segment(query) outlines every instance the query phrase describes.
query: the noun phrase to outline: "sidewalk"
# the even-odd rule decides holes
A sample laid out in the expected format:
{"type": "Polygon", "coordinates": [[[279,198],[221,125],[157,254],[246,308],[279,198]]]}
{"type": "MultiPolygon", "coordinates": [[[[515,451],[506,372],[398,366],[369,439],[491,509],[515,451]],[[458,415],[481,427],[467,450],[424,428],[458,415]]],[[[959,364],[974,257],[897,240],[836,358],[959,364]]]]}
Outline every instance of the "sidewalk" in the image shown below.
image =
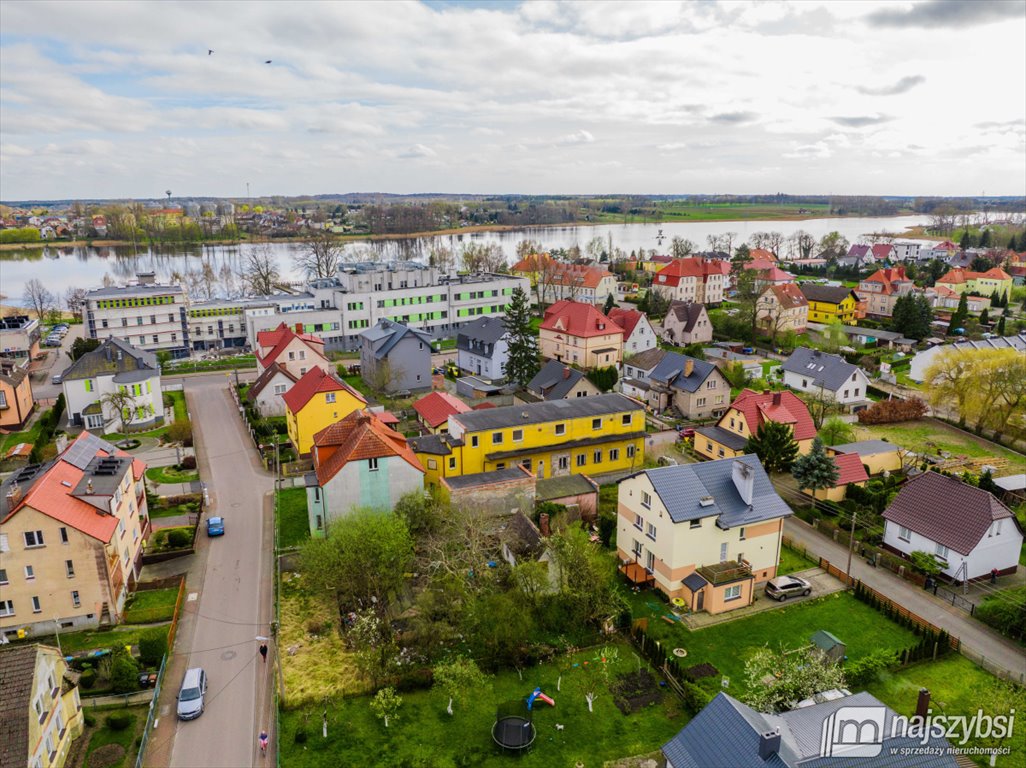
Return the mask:
{"type": "MultiPolygon", "coordinates": [[[[970,657],[983,657],[983,667],[992,666],[1001,670],[1008,676],[1020,682],[1026,682],[1026,650],[993,631],[966,613],[914,585],[899,578],[888,570],[869,566],[857,554],[853,557],[850,575],[959,639],[970,657]]],[[[794,516],[785,521],[785,533],[812,555],[824,558],[843,571],[847,563],[848,550],[794,516]]]]}

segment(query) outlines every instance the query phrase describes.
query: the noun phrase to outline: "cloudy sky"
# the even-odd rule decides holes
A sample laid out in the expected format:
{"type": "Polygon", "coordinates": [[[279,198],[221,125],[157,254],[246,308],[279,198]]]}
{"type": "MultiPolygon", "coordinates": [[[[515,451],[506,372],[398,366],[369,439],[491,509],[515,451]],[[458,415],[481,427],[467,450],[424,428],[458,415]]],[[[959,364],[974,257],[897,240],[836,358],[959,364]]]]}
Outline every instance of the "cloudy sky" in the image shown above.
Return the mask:
{"type": "Polygon", "coordinates": [[[4,0],[0,8],[0,199],[160,197],[166,188],[181,196],[232,196],[255,195],[345,192],[562,193],[647,193],[1026,194],[1026,3],[1021,0],[850,2],[475,2],[56,2],[4,0]]]}

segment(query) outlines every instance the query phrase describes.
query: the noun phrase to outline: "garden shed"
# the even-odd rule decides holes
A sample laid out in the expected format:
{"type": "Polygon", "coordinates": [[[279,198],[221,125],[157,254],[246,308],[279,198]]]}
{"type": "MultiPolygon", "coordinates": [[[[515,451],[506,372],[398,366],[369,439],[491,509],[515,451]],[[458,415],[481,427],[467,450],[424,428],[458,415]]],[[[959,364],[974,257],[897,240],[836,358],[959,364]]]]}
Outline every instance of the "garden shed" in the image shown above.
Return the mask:
{"type": "Polygon", "coordinates": [[[846,644],[830,632],[823,630],[819,630],[812,635],[811,640],[812,644],[823,652],[829,661],[836,662],[842,661],[846,655],[846,644]]]}

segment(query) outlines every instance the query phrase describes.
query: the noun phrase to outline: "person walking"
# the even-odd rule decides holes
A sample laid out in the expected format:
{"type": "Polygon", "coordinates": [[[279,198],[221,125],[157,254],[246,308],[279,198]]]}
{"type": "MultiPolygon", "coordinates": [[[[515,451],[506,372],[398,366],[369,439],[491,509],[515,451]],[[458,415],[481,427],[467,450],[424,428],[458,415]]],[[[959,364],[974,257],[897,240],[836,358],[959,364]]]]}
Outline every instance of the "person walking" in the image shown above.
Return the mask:
{"type": "Polygon", "coordinates": [[[268,735],[266,730],[262,729],[259,735],[259,744],[260,752],[262,756],[266,755],[268,744],[268,735]]]}
{"type": "Polygon", "coordinates": [[[262,642],[259,648],[259,652],[265,664],[267,663],[268,647],[266,642],[262,642]]]}

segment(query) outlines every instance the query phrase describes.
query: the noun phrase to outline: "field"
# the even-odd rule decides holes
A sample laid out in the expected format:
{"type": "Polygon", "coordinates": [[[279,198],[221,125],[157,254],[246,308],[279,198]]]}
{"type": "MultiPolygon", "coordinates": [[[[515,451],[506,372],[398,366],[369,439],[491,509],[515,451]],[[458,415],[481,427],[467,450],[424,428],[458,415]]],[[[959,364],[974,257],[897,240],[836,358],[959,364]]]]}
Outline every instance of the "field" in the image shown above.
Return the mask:
{"type": "Polygon", "coordinates": [[[168,621],[172,619],[179,591],[176,587],[156,590],[137,591],[130,600],[130,605],[125,609],[123,620],[126,624],[141,624],[168,621]]]}
{"type": "MultiPolygon", "coordinates": [[[[831,216],[829,206],[809,204],[775,205],[743,203],[706,203],[698,204],[685,201],[664,201],[655,203],[653,211],[646,207],[646,213],[641,215],[627,215],[627,221],[632,222],[646,221],[654,222],[696,221],[795,220],[831,216]]],[[[591,223],[621,222],[625,221],[625,214],[619,213],[590,211],[591,223]]]]}
{"type": "Polygon", "coordinates": [[[855,425],[857,440],[882,439],[916,452],[936,453],[938,449],[950,452],[954,456],[963,455],[976,458],[989,456],[1004,458],[1020,466],[1024,460],[1023,456],[1003,447],[997,446],[965,433],[936,420],[920,420],[897,424],[875,425],[855,425]]]}
{"type": "Polygon", "coordinates": [[[278,491],[278,507],[276,522],[279,549],[286,549],[300,545],[309,537],[309,523],[306,492],[305,488],[293,488],[278,491]]]}

